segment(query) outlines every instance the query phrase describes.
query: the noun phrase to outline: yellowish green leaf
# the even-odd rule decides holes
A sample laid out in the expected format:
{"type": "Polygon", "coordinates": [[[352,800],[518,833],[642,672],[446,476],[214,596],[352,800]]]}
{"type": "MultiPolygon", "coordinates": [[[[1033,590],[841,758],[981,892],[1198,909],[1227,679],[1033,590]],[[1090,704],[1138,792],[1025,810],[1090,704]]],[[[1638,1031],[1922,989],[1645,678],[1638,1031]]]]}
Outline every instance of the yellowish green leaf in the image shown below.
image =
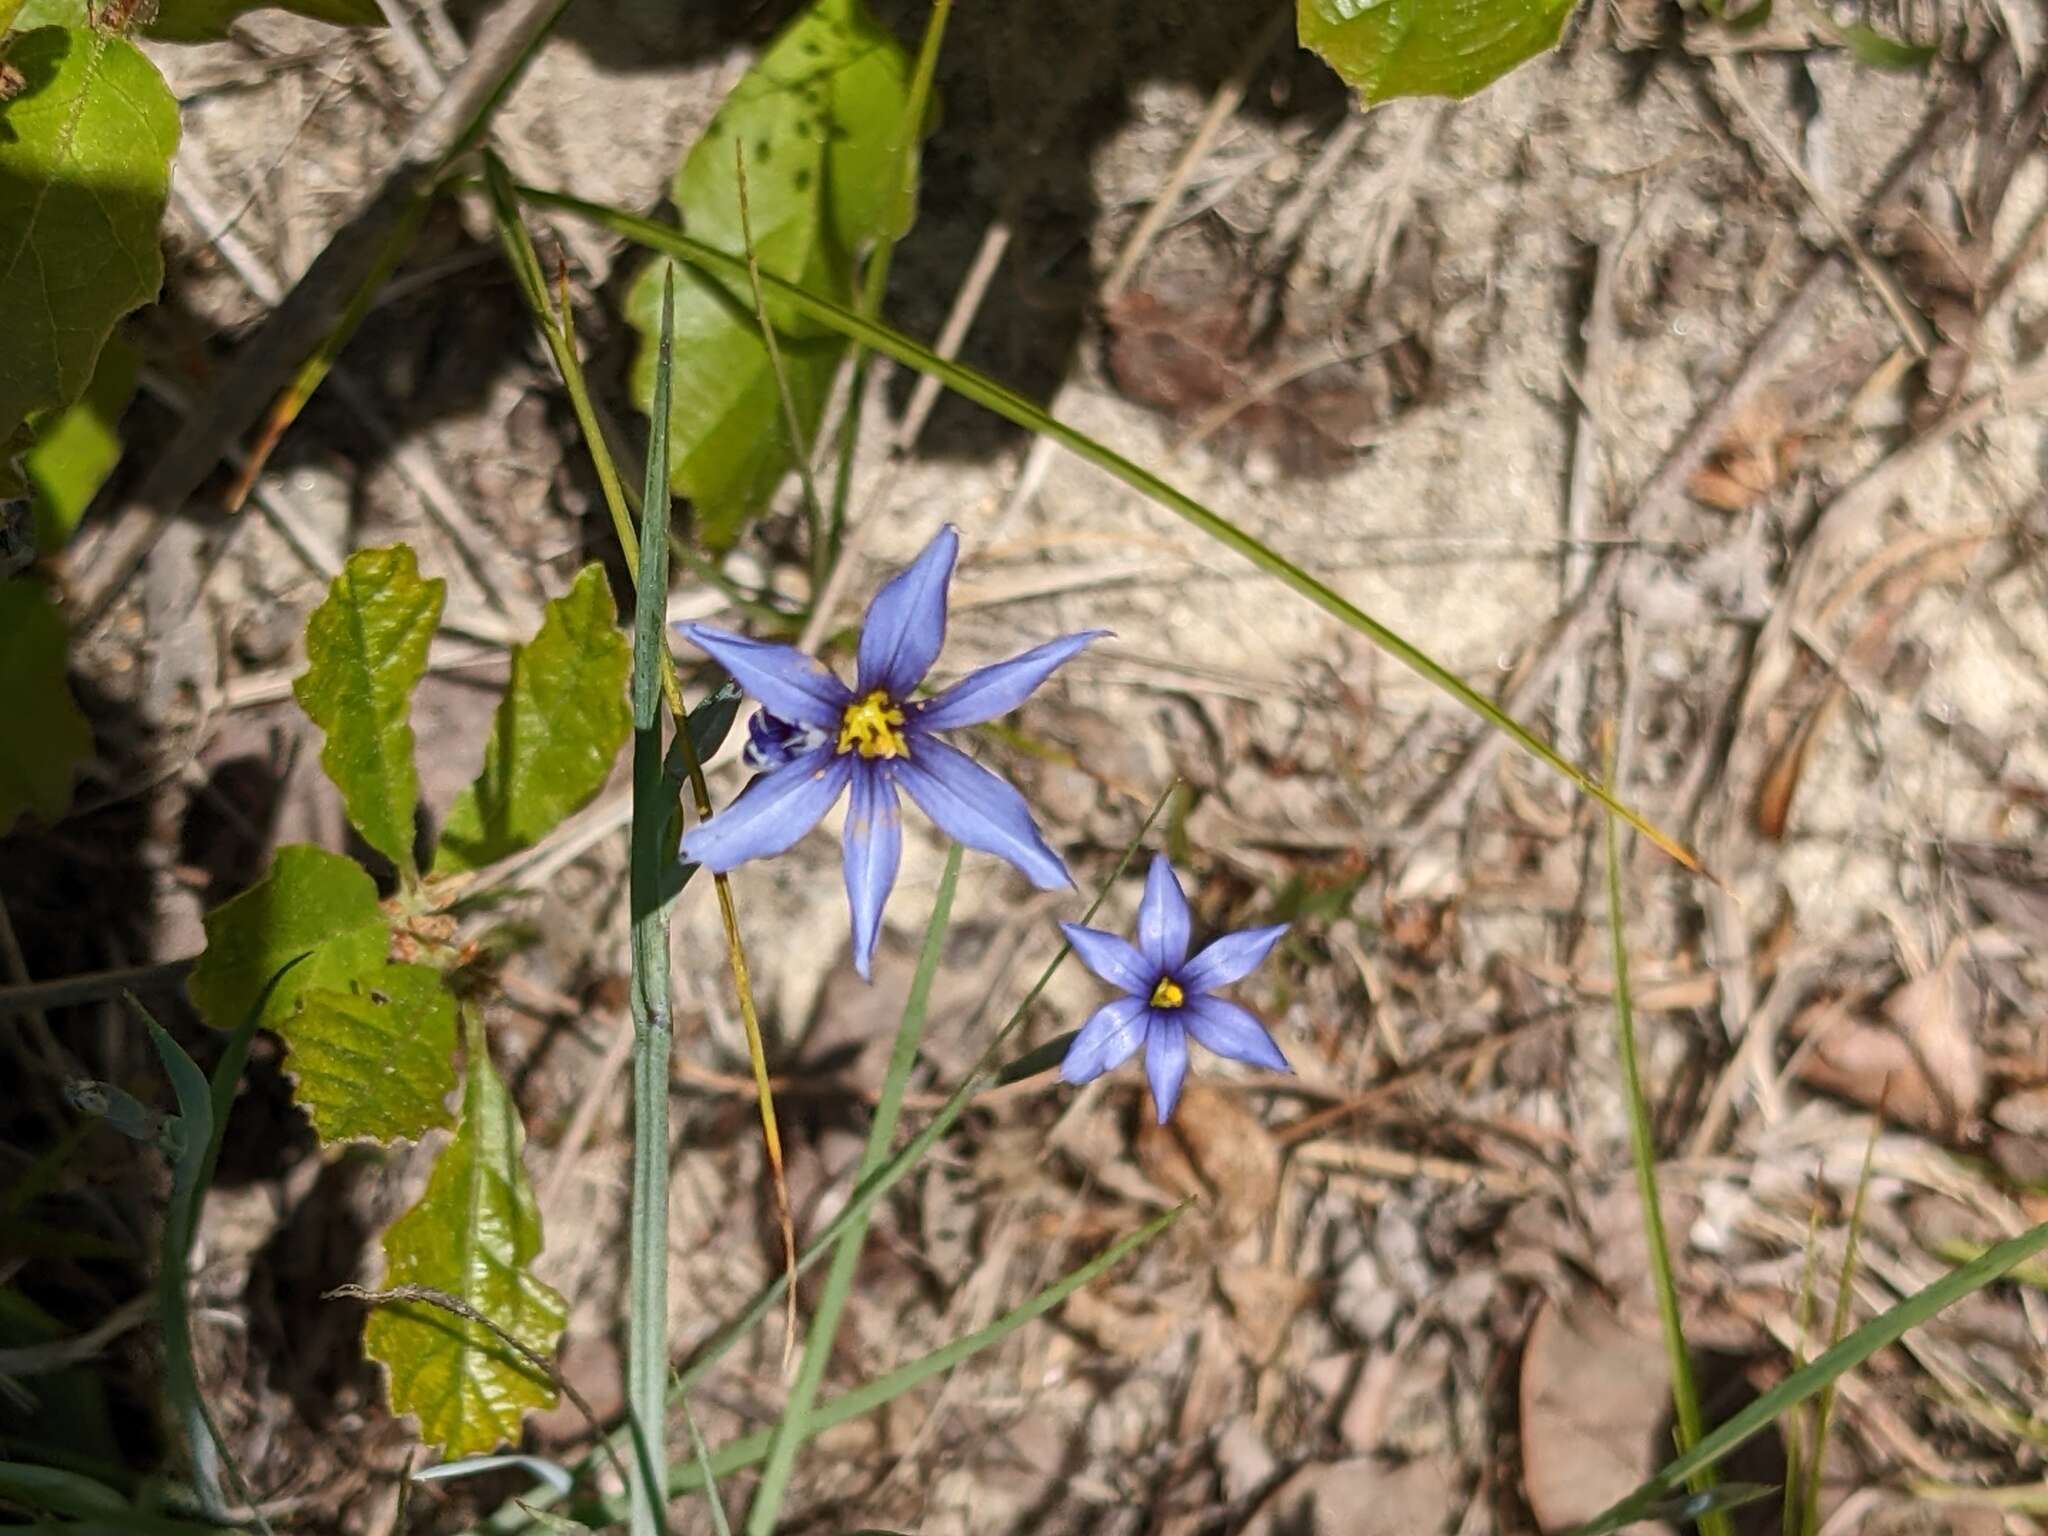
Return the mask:
{"type": "Polygon", "coordinates": [[[23,460],[31,492],[37,550],[44,555],[53,554],[67,543],[92,499],[120,459],[122,444],[116,428],[135,390],[139,363],[137,351],[116,331],[101,350],[87,391],[66,409],[41,413],[30,421],[35,440],[23,460]]]}
{"type": "Polygon", "coordinates": [[[306,635],[309,669],[294,682],[294,696],[326,736],[321,765],[342,794],[349,818],[367,842],[409,876],[415,871],[413,852],[417,783],[410,712],[411,696],[426,668],[428,647],[442,611],[446,582],[421,579],[411,547],[402,545],[356,551],[333,582],[326,600],[310,615],[306,635]]]}
{"type": "MultiPolygon", "coordinates": [[[[386,1289],[421,1287],[447,1295],[538,1357],[551,1355],[567,1319],[563,1299],[529,1272],[542,1244],[537,1206],[521,1160],[524,1130],[486,1051],[474,1049],[469,1062],[461,1125],[433,1168],[425,1194],[385,1233],[386,1289]]],[[[388,1368],[392,1409],[417,1416],[423,1437],[450,1458],[487,1452],[505,1441],[517,1441],[524,1413],[553,1405],[556,1392],[544,1371],[484,1325],[426,1301],[383,1304],[365,1325],[365,1350],[388,1368]]]]}
{"type": "Polygon", "coordinates": [[[1410,96],[1467,97],[1556,43],[1575,0],[1297,0],[1297,24],[1300,44],[1318,54],[1369,103],[1410,96]]]}
{"type": "Polygon", "coordinates": [[[215,1029],[235,1029],[280,969],[301,954],[308,958],[283,976],[264,1005],[259,1025],[282,1032],[306,992],[313,989],[348,990],[356,978],[382,971],[391,937],[370,876],[354,861],[311,845],[288,845],[278,849],[271,872],[262,882],[217,908],[205,918],[207,945],[188,982],[188,992],[201,1017],[215,1029]]]}
{"type": "Polygon", "coordinates": [[[307,1111],[322,1142],[416,1140],[428,1130],[453,1124],[447,1100],[457,1082],[452,1058],[456,1039],[456,1004],[437,970],[418,964],[389,964],[355,978],[347,989],[317,988],[304,992],[299,1011],[283,1025],[296,1101],[307,1111]]]}
{"type": "Polygon", "coordinates": [[[32,412],[67,405],[86,391],[100,350],[120,316],[156,297],[163,277],[158,235],[179,128],[177,104],[155,66],[127,40],[73,27],[39,27],[10,37],[7,63],[23,80],[19,93],[0,110],[0,339],[0,440],[6,440],[32,412]]]}
{"type": "Polygon", "coordinates": [[[480,868],[528,847],[593,798],[602,787],[632,726],[625,690],[631,654],[601,567],[592,564],[579,573],[569,593],[549,604],[535,640],[514,650],[509,685],[496,714],[481,773],[451,807],[433,865],[434,874],[447,875],[480,868]]]}
{"type": "MultiPolygon", "coordinates": [[[[685,224],[701,240],[733,254],[744,252],[736,152],[744,155],[749,221],[760,270],[842,303],[853,302],[856,256],[892,228],[892,205],[900,159],[917,148],[900,142],[909,88],[910,60],[860,0],[814,0],[773,42],[729,96],[676,175],[672,194],[685,224]]],[[[764,507],[795,458],[749,286],[676,266],[670,457],[671,489],[692,500],[700,536],[715,546],[725,545],[764,507]]],[[[771,300],[768,305],[800,432],[814,436],[845,341],[771,300]]],[[[664,265],[657,261],[641,271],[626,298],[627,318],[642,335],[631,378],[641,410],[651,409],[664,265]]]]}
{"type": "Polygon", "coordinates": [[[64,619],[40,581],[27,575],[0,580],[0,719],[7,723],[0,731],[0,833],[5,833],[25,811],[53,821],[69,805],[74,772],[92,754],[92,734],[70,691],[67,679],[67,632],[64,619]]]}

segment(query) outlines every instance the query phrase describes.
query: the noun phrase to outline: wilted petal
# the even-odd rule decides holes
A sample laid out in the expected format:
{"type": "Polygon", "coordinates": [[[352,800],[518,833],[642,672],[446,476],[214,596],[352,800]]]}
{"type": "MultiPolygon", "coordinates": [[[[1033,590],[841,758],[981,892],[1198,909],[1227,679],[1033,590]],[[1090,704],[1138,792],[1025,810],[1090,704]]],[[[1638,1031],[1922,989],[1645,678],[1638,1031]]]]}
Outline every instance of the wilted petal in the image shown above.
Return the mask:
{"type": "Polygon", "coordinates": [[[1097,976],[1127,993],[1147,999],[1159,975],[1130,944],[1119,936],[1073,923],[1062,922],[1059,926],[1083,964],[1097,976]]]}
{"type": "Polygon", "coordinates": [[[1098,1009],[1082,1027],[1061,1063],[1061,1077],[1070,1084],[1083,1084],[1124,1063],[1145,1040],[1145,1021],[1148,1011],[1143,999],[1122,996],[1098,1009]]]}
{"type": "Polygon", "coordinates": [[[1041,889],[1057,889],[1073,883],[1061,861],[1040,836],[1021,795],[1010,785],[936,737],[919,732],[912,737],[909,757],[894,760],[899,784],[942,831],[965,846],[996,855],[1014,865],[1041,889]]]}
{"type": "Polygon", "coordinates": [[[1265,958],[1272,948],[1288,930],[1289,924],[1279,924],[1225,935],[1212,942],[1179,969],[1178,979],[1189,995],[1208,993],[1235,982],[1250,974],[1265,958]]]}
{"type": "Polygon", "coordinates": [[[1185,1030],[1177,1018],[1165,1013],[1153,1012],[1146,1034],[1146,1054],[1145,1067],[1155,1103],[1157,1123],[1166,1124],[1177,1104],[1188,1065],[1188,1055],[1185,1030]]]}
{"type": "Polygon", "coordinates": [[[775,771],[756,778],[725,811],[691,828],[682,839],[681,858],[720,873],[750,860],[783,852],[811,830],[838,799],[850,775],[851,754],[837,754],[828,746],[808,754],[775,771]]]}
{"type": "Polygon", "coordinates": [[[1157,973],[1176,972],[1186,958],[1190,931],[1190,915],[1187,901],[1165,855],[1155,854],[1138,911],[1137,947],[1157,973]]]}
{"type": "Polygon", "coordinates": [[[906,699],[929,670],[942,647],[947,615],[947,588],[958,551],[958,534],[949,524],[931,540],[915,561],[882,586],[867,609],[858,651],[858,691],[862,696],[881,688],[896,700],[906,699]]]}
{"type": "Polygon", "coordinates": [[[901,824],[897,791],[885,772],[863,762],[853,770],[850,802],[843,832],[844,875],[852,916],[853,955],[857,973],[864,979],[869,979],[871,958],[879,935],[882,913],[898,872],[901,848],[901,824]]]}
{"type": "Polygon", "coordinates": [[[678,626],[680,634],[722,663],[744,690],[785,721],[836,731],[852,695],[823,664],[789,646],[758,641],[705,625],[692,623],[678,626]]]}
{"type": "Polygon", "coordinates": [[[755,711],[748,722],[748,739],[742,751],[742,762],[754,772],[771,772],[832,740],[831,733],[814,726],[792,724],[764,708],[755,711]]]}
{"type": "Polygon", "coordinates": [[[1094,640],[1110,633],[1105,630],[1092,630],[1049,641],[1008,660],[979,669],[916,708],[921,725],[930,730],[953,729],[992,720],[1017,708],[1054,670],[1094,640]]]}
{"type": "Polygon", "coordinates": [[[1191,996],[1179,1011],[1189,1035],[1211,1052],[1246,1064],[1281,1072],[1291,1072],[1290,1066],[1269,1033],[1251,1013],[1236,1004],[1210,996],[1191,996]]]}

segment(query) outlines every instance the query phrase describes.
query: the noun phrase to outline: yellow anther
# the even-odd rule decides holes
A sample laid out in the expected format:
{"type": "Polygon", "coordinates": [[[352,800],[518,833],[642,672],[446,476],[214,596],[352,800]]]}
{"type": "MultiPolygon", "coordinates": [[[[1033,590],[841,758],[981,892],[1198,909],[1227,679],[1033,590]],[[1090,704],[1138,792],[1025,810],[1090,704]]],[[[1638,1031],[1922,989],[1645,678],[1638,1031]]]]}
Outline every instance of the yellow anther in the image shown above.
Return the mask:
{"type": "Polygon", "coordinates": [[[906,757],[910,754],[901,728],[905,718],[903,711],[893,704],[885,691],[877,690],[847,707],[843,715],[836,751],[841,754],[857,750],[864,759],[906,757]]]}
{"type": "Polygon", "coordinates": [[[1150,1006],[1154,1008],[1171,1009],[1180,1007],[1185,1000],[1182,988],[1169,978],[1161,978],[1151,995],[1150,1006]]]}

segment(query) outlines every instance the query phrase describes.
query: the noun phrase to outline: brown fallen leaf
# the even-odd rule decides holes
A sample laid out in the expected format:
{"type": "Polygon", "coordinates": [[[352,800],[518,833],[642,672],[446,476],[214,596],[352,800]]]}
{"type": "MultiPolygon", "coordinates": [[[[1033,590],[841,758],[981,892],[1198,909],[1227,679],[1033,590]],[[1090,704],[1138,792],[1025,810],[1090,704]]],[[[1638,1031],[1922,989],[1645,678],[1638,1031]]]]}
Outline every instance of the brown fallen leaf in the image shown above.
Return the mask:
{"type": "MultiPolygon", "coordinates": [[[[1653,1332],[1647,1336],[1624,1325],[1604,1302],[1589,1293],[1564,1301],[1546,1301],[1533,1323],[1522,1355],[1520,1408],[1524,1492],[1536,1521],[1547,1532],[1566,1530],[1586,1522],[1643,1482],[1669,1457],[1670,1378],[1665,1356],[1653,1332]]],[[[1638,1534],[1670,1532],[1662,1522],[1644,1522],[1624,1529],[1638,1534]]]]}
{"type": "Polygon", "coordinates": [[[1256,1364],[1267,1364],[1277,1356],[1297,1314],[1314,1294],[1315,1286],[1288,1271],[1274,1266],[1225,1264],[1218,1268],[1217,1285],[1231,1308],[1247,1358],[1256,1364]]]}
{"type": "Polygon", "coordinates": [[[1171,1194],[1200,1201],[1208,1214],[1219,1252],[1232,1247],[1272,1211],[1279,1190],[1280,1152],[1268,1129],[1246,1109],[1238,1095],[1198,1079],[1189,1081],[1171,1122],[1162,1128],[1142,1109],[1136,1145],[1137,1161],[1147,1177],[1171,1194]]]}
{"type": "Polygon", "coordinates": [[[1442,1458],[1421,1458],[1397,1465],[1377,1458],[1363,1457],[1343,1461],[1305,1466],[1297,1470],[1263,1502],[1241,1529],[1241,1536],[1298,1536],[1436,1536],[1452,1527],[1463,1507],[1455,1464],[1442,1458]]]}

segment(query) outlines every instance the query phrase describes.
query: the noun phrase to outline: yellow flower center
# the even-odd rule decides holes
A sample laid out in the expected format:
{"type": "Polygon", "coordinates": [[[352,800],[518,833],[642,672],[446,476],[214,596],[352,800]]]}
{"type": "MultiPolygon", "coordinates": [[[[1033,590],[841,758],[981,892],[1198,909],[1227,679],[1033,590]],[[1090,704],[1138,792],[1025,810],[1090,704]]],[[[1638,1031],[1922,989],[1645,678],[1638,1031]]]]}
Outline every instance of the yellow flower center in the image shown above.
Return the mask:
{"type": "Polygon", "coordinates": [[[905,718],[903,711],[892,703],[886,691],[876,690],[847,707],[843,715],[836,751],[841,754],[857,750],[864,759],[906,757],[909,753],[907,742],[901,729],[905,718]]]}
{"type": "Polygon", "coordinates": [[[1161,978],[1151,995],[1150,1006],[1154,1008],[1171,1009],[1180,1007],[1184,1001],[1184,993],[1181,987],[1169,978],[1161,978]]]}

